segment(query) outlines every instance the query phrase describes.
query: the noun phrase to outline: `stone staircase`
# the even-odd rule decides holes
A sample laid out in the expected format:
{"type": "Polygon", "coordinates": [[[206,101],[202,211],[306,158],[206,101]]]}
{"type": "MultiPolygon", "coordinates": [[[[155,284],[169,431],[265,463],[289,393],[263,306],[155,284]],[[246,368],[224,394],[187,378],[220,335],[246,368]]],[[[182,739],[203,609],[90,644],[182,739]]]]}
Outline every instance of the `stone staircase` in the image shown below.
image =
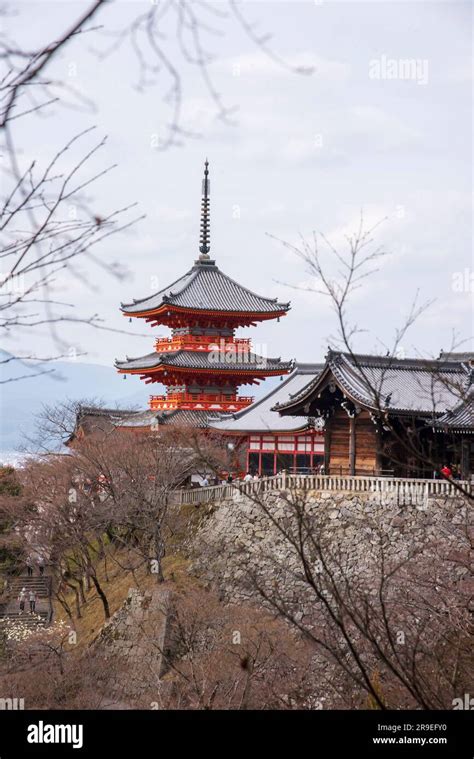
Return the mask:
{"type": "Polygon", "coordinates": [[[23,612],[12,612],[8,611],[2,613],[0,610],[0,624],[2,620],[20,621],[24,627],[31,628],[39,626],[46,626],[49,622],[49,612],[45,611],[37,611],[33,614],[26,610],[23,612]]]}
{"type": "Polygon", "coordinates": [[[6,591],[4,599],[0,603],[0,620],[5,619],[13,621],[21,620],[22,624],[27,627],[44,626],[49,624],[51,616],[51,578],[47,576],[32,576],[23,575],[15,577],[8,578],[8,587],[6,591]],[[32,590],[36,593],[36,610],[34,614],[29,613],[28,593],[32,590]],[[18,597],[22,588],[25,588],[27,598],[24,611],[20,612],[18,597]]]}

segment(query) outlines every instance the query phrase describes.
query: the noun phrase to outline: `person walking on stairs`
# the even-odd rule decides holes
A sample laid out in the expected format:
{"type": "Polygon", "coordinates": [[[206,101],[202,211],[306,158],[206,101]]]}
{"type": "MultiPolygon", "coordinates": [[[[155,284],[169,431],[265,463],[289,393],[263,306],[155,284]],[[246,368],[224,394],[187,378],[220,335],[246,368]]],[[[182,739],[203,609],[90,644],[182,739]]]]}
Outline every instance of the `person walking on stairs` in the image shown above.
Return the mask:
{"type": "Polygon", "coordinates": [[[25,604],[27,596],[26,592],[26,588],[23,587],[18,597],[20,611],[22,614],[25,608],[25,604]]]}
{"type": "Polygon", "coordinates": [[[40,577],[44,575],[45,565],[45,561],[43,557],[41,556],[38,557],[38,563],[40,577]]]}
{"type": "Polygon", "coordinates": [[[27,558],[26,562],[28,578],[29,577],[33,576],[33,560],[31,556],[29,555],[27,558]]]}
{"type": "Polygon", "coordinates": [[[36,594],[32,589],[29,593],[29,597],[30,613],[34,613],[35,612],[36,600],[36,594]]]}

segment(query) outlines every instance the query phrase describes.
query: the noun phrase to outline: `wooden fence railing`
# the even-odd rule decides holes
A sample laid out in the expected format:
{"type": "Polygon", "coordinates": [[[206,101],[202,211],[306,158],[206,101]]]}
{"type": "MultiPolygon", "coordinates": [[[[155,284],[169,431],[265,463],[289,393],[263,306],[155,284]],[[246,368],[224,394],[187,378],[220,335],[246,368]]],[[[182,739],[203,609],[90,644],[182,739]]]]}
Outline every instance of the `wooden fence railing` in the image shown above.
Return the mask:
{"type": "Polygon", "coordinates": [[[173,499],[175,503],[190,504],[197,504],[230,499],[237,494],[258,495],[270,491],[278,491],[290,489],[313,491],[325,491],[379,493],[406,503],[411,501],[418,503],[425,500],[430,496],[459,494],[459,487],[468,492],[473,492],[473,486],[465,481],[457,481],[457,486],[448,480],[436,479],[418,479],[363,476],[341,476],[284,473],[247,482],[237,481],[229,484],[176,491],[173,499]]]}

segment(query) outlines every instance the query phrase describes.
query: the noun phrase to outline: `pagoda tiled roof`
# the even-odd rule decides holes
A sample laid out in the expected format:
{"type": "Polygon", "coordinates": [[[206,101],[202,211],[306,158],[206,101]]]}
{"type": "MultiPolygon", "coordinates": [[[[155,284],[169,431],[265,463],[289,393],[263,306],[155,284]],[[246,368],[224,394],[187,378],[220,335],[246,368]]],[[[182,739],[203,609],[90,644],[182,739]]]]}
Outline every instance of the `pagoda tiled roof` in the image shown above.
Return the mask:
{"type": "Polygon", "coordinates": [[[330,375],[331,375],[347,397],[364,407],[375,410],[380,408],[391,413],[414,413],[426,416],[437,416],[456,406],[464,395],[470,380],[471,371],[466,360],[470,354],[463,354],[460,361],[458,357],[446,356],[431,360],[416,358],[395,358],[391,356],[361,355],[330,351],[327,356],[324,371],[298,394],[285,402],[277,404],[274,409],[283,413],[298,413],[302,404],[309,402],[317,396],[330,375]]]}
{"type": "Polygon", "coordinates": [[[164,366],[175,367],[181,369],[208,369],[213,372],[220,371],[252,372],[259,371],[280,371],[284,373],[292,369],[292,361],[283,362],[280,358],[267,358],[250,352],[242,353],[236,352],[234,360],[216,360],[215,353],[205,351],[201,352],[188,350],[180,350],[175,352],[165,353],[159,353],[155,351],[142,357],[134,358],[128,358],[124,361],[116,361],[115,365],[120,371],[142,370],[146,371],[164,366]]]}
{"type": "Polygon", "coordinates": [[[222,272],[212,260],[202,260],[198,259],[190,271],[167,287],[144,299],[136,300],[129,304],[121,304],[122,311],[127,314],[150,312],[157,310],[167,305],[191,310],[214,311],[229,313],[275,314],[288,311],[290,303],[278,303],[277,299],[261,296],[241,285],[222,272]]]}

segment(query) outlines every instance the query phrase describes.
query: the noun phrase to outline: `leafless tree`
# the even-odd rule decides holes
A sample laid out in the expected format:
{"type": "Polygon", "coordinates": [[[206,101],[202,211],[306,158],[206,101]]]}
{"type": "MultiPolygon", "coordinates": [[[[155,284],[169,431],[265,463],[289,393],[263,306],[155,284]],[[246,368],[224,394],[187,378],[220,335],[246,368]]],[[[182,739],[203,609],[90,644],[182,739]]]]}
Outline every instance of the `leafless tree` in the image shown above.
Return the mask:
{"type": "Polygon", "coordinates": [[[311,650],[299,633],[295,633],[284,623],[261,608],[223,603],[215,594],[196,585],[174,596],[171,615],[172,643],[169,650],[162,650],[152,632],[143,625],[138,624],[142,642],[149,645],[151,653],[164,658],[167,672],[165,677],[156,678],[150,665],[134,673],[144,687],[138,703],[147,706],[154,701],[159,709],[227,709],[240,710],[270,708],[276,709],[309,708],[315,673],[311,650]]]}
{"type": "Polygon", "coordinates": [[[144,433],[138,436],[120,431],[111,435],[102,443],[97,440],[87,441],[80,448],[80,457],[96,471],[96,477],[103,477],[102,492],[108,509],[112,512],[116,539],[130,542],[159,582],[163,581],[162,560],[164,556],[166,534],[173,517],[170,500],[172,494],[190,473],[192,462],[188,452],[177,446],[171,438],[144,433]]]}
{"type": "Polygon", "coordinates": [[[105,618],[110,616],[108,599],[99,577],[99,570],[104,558],[104,547],[102,537],[109,523],[107,511],[89,483],[79,480],[74,457],[50,455],[45,461],[33,461],[21,471],[22,492],[20,498],[5,502],[5,507],[9,512],[16,534],[22,538],[25,555],[33,551],[48,559],[53,580],[53,590],[59,602],[63,602],[65,586],[76,594],[76,610],[84,599],[84,582],[94,587],[103,606],[105,618]]]}
{"type": "MultiPolygon", "coordinates": [[[[184,69],[190,64],[199,68],[206,89],[220,118],[228,121],[232,110],[226,106],[211,77],[210,67],[213,57],[207,48],[213,37],[224,33],[226,23],[233,20],[254,43],[281,65],[288,65],[270,49],[268,36],[260,34],[245,18],[235,2],[219,8],[206,3],[177,0],[153,4],[132,17],[122,29],[114,30],[113,4],[100,0],[91,0],[80,13],[72,12],[62,31],[43,44],[33,48],[13,39],[6,30],[0,33],[0,58],[4,72],[0,80],[0,129],[5,157],[3,191],[0,200],[0,228],[2,232],[0,286],[0,327],[5,338],[13,340],[15,347],[4,351],[0,364],[13,364],[15,371],[2,382],[8,382],[53,371],[46,363],[69,354],[71,348],[60,327],[66,322],[82,323],[109,330],[98,314],[76,316],[73,303],[64,302],[60,292],[60,277],[66,275],[87,281],[77,265],[79,260],[117,277],[123,276],[123,267],[105,260],[101,253],[103,243],[110,235],[127,230],[140,219],[133,203],[106,210],[87,195],[93,189],[98,190],[97,182],[115,167],[98,163],[106,138],[96,137],[94,127],[65,138],[63,144],[46,160],[24,160],[15,125],[20,121],[30,123],[33,131],[35,117],[47,115],[57,118],[62,107],[85,107],[92,112],[97,108],[88,96],[74,88],[71,79],[56,73],[55,63],[79,40],[87,40],[102,64],[124,44],[130,44],[136,55],[139,68],[138,88],[160,87],[165,102],[171,107],[171,120],[162,130],[156,147],[162,149],[177,145],[191,133],[183,123],[182,108],[184,69]],[[32,333],[39,325],[48,325],[55,348],[53,355],[40,356],[32,348],[32,333]],[[23,335],[26,349],[17,349],[23,335]]],[[[296,73],[310,73],[310,68],[292,67],[296,73]]],[[[5,5],[1,12],[6,21],[11,14],[5,5]]]]}
{"type": "Polygon", "coordinates": [[[46,455],[52,452],[65,453],[67,445],[72,444],[85,419],[96,419],[95,427],[92,423],[92,427],[103,431],[112,429],[109,419],[111,413],[132,413],[135,409],[129,405],[125,410],[118,405],[105,404],[104,400],[96,397],[76,399],[68,398],[57,403],[43,404],[39,412],[35,415],[33,433],[24,436],[24,440],[22,448],[25,453],[35,455],[46,455]]]}
{"type": "Polygon", "coordinates": [[[451,708],[453,697],[467,689],[472,658],[469,641],[472,590],[469,565],[472,543],[468,503],[461,497],[436,504],[436,522],[429,513],[412,508],[394,512],[388,519],[389,503],[367,504],[362,513],[352,501],[343,509],[343,518],[335,520],[333,512],[341,507],[341,502],[311,502],[306,492],[293,489],[279,493],[278,504],[258,493],[246,495],[262,518],[260,528],[268,537],[267,541],[233,548],[200,543],[196,548],[213,567],[218,585],[227,582],[227,593],[259,599],[310,642],[327,675],[317,691],[330,705],[333,698],[326,682],[339,683],[350,690],[358,708],[409,708],[436,709],[451,708]],[[229,589],[229,579],[224,580],[218,554],[225,555],[227,577],[233,577],[234,592],[229,589]]]}
{"type": "MultiPolygon", "coordinates": [[[[26,367],[31,358],[40,363],[69,354],[69,345],[61,336],[57,326],[64,322],[82,322],[105,329],[98,314],[88,317],[70,315],[71,304],[61,301],[58,279],[67,270],[73,272],[76,259],[81,257],[104,268],[120,277],[120,270],[101,261],[94,251],[109,236],[130,227],[138,218],[130,215],[133,206],[112,210],[100,216],[85,205],[83,191],[109,171],[111,167],[89,170],[89,165],[95,162],[97,152],[105,142],[100,140],[74,159],[74,154],[81,143],[90,138],[92,132],[88,130],[71,139],[52,159],[46,167],[37,167],[35,160],[26,167],[13,166],[10,183],[6,183],[0,213],[0,224],[3,237],[1,255],[3,263],[1,279],[0,324],[5,337],[20,342],[20,334],[31,335],[31,330],[45,324],[50,326],[58,351],[56,356],[38,356],[31,352],[7,351],[1,359],[2,364],[15,362],[26,367]],[[73,162],[73,169],[66,166],[70,158],[73,162]]],[[[49,368],[41,367],[39,373],[46,373],[49,368]]]]}

